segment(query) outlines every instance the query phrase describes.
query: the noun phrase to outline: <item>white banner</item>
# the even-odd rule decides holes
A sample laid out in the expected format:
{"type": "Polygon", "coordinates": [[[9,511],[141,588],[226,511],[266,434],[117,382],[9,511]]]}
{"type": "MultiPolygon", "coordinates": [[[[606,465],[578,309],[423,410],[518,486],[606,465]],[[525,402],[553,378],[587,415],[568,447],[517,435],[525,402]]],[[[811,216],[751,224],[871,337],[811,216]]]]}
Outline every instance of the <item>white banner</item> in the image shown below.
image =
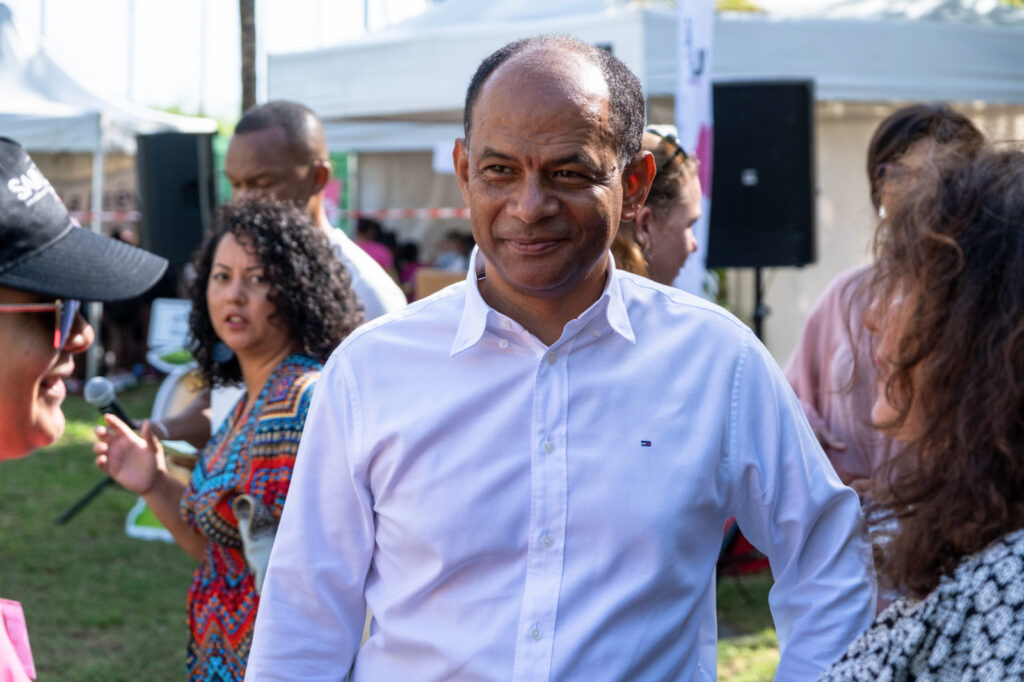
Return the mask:
{"type": "Polygon", "coordinates": [[[702,189],[702,217],[693,228],[698,244],[698,252],[690,257],[674,282],[677,287],[698,295],[704,295],[705,268],[710,210],[713,126],[712,107],[711,61],[714,21],[714,0],[678,0],[678,29],[677,82],[675,100],[675,116],[679,139],[688,154],[696,154],[699,161],[699,172],[702,189]]]}

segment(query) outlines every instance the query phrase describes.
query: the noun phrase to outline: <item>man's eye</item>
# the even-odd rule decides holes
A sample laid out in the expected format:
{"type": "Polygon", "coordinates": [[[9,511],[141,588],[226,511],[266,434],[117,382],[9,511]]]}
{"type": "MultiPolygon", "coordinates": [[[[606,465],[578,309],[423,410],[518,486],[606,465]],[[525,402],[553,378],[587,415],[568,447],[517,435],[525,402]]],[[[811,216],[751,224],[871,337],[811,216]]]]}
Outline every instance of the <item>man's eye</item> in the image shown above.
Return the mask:
{"type": "Polygon", "coordinates": [[[593,181],[592,177],[585,173],[579,171],[568,169],[559,169],[553,175],[555,180],[568,184],[588,184],[593,181]]]}
{"type": "Polygon", "coordinates": [[[508,175],[513,172],[510,167],[498,164],[493,164],[485,167],[484,170],[485,173],[496,175],[508,175]]]}

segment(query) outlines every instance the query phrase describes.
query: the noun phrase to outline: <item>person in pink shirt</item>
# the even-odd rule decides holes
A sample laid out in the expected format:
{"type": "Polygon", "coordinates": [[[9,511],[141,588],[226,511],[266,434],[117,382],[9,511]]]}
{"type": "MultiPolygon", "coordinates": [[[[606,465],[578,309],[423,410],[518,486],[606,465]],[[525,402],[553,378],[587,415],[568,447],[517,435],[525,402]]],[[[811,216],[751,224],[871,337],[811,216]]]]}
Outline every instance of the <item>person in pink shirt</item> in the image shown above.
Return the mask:
{"type": "MultiPolygon", "coordinates": [[[[871,477],[892,454],[893,441],[869,424],[876,383],[876,370],[870,354],[870,336],[861,323],[868,302],[863,287],[871,277],[872,265],[845,270],[827,287],[809,314],[795,349],[785,367],[786,377],[800,399],[809,422],[843,482],[864,493],[871,477]]],[[[868,148],[867,167],[872,202],[881,217],[885,216],[886,207],[931,161],[937,146],[957,146],[969,157],[978,151],[984,143],[984,136],[967,118],[944,105],[915,104],[898,110],[882,121],[874,132],[868,148]]]]}
{"type": "Polygon", "coordinates": [[[382,232],[382,227],[377,221],[362,218],[357,221],[355,243],[365,251],[386,271],[390,274],[395,272],[394,255],[389,247],[379,240],[382,232]]]}
{"type": "MultiPolygon", "coordinates": [[[[74,356],[86,350],[94,340],[94,330],[79,312],[81,300],[110,301],[132,298],[153,287],[167,267],[167,261],[142,250],[74,225],[49,181],[41,173],[20,144],[0,136],[0,349],[0,461],[22,457],[39,448],[52,444],[63,432],[65,421],[61,406],[67,391],[65,382],[74,369],[74,356]]],[[[22,606],[17,602],[0,598],[0,682],[23,682],[36,677],[22,606]]]]}

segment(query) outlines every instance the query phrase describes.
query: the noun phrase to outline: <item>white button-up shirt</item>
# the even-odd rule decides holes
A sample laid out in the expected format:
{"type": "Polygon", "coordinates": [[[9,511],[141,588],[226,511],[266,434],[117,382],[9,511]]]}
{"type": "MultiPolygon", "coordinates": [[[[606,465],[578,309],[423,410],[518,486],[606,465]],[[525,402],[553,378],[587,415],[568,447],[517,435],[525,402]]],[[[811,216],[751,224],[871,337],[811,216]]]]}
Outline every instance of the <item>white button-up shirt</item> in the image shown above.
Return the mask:
{"type": "Polygon", "coordinates": [[[822,452],[779,368],[753,334],[730,314],[691,295],[613,270],[600,299],[566,327],[560,339],[548,348],[519,324],[485,305],[474,277],[353,332],[328,361],[313,399],[262,596],[247,680],[343,680],[354,661],[354,680],[713,680],[716,664],[715,568],[725,521],[734,514],[747,538],[770,557],[776,583],[769,598],[782,649],[778,680],[814,680],[872,620],[874,605],[873,575],[856,493],[842,486],[822,452]],[[370,638],[358,651],[367,605],[374,615],[370,638]]]}
{"type": "Polygon", "coordinates": [[[349,272],[351,280],[351,285],[358,301],[363,305],[367,321],[405,307],[407,300],[404,293],[386,271],[367,253],[340,229],[331,229],[328,233],[328,239],[336,255],[349,272]]]}

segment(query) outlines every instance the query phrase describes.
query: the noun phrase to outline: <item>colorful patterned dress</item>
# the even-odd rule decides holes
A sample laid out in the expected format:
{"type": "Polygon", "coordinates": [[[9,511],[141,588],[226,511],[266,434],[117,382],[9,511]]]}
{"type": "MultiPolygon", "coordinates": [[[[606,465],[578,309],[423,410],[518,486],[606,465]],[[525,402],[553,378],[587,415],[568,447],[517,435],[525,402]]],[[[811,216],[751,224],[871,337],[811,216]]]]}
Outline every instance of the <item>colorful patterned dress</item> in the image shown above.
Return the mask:
{"type": "Polygon", "coordinates": [[[210,538],[204,559],[195,571],[188,594],[190,638],[187,659],[188,679],[195,681],[243,680],[259,601],[252,574],[247,567],[236,519],[230,503],[236,495],[246,493],[263,502],[276,518],[280,518],[302,430],[321,364],[306,356],[293,353],[273,371],[250,411],[245,410],[246,396],[242,397],[201,453],[181,503],[181,515],[194,530],[210,538]]]}

